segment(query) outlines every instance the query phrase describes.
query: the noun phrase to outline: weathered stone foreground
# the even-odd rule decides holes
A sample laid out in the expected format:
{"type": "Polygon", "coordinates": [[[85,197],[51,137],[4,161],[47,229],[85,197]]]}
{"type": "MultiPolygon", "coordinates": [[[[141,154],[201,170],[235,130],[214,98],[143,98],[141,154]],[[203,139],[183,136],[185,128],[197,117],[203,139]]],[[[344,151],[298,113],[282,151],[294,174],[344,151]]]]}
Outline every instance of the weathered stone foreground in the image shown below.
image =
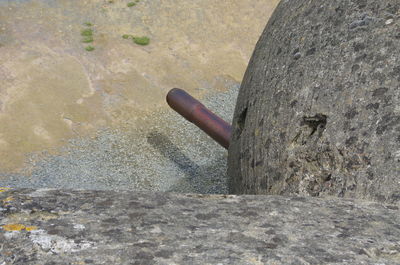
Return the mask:
{"type": "Polygon", "coordinates": [[[330,198],[323,199],[295,197],[265,196],[255,196],[185,195],[162,193],[37,190],[0,190],[0,226],[0,264],[400,264],[400,209],[394,205],[384,205],[372,202],[345,200],[330,198]]]}

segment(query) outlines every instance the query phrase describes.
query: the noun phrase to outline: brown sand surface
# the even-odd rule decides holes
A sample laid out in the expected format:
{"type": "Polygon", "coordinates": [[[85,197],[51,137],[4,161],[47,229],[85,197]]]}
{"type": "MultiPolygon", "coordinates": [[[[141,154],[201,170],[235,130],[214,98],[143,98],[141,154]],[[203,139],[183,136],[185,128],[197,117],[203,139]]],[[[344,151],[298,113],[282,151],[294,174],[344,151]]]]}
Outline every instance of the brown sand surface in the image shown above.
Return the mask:
{"type": "MultiPolygon", "coordinates": [[[[22,174],[28,177],[44,156],[60,155],[69,142],[78,139],[94,140],[101,130],[116,131],[125,135],[148,135],[149,127],[163,128],[163,123],[167,120],[161,113],[166,111],[165,96],[168,90],[174,87],[184,88],[195,96],[201,98],[209,96],[210,101],[225,93],[235,97],[229,90],[236,89],[241,80],[255,44],[278,0],[244,0],[240,1],[194,0],[141,0],[131,7],[126,6],[130,1],[114,0],[55,0],[0,1],[0,180],[9,178],[10,174],[22,174]],[[136,44],[130,39],[123,39],[124,34],[135,36],[148,36],[150,43],[144,46],[136,44]],[[86,37],[81,35],[84,29],[91,29],[93,42],[84,44],[86,37]],[[95,47],[93,51],[84,50],[89,46],[95,47]]],[[[164,125],[174,131],[175,125],[170,122],[164,125]]],[[[230,98],[227,104],[231,106],[235,104],[234,98],[230,98]]],[[[231,113],[233,107],[221,109],[231,113]]],[[[192,141],[181,138],[182,143],[192,141]]],[[[137,140],[129,140],[132,145],[137,140]]]]}

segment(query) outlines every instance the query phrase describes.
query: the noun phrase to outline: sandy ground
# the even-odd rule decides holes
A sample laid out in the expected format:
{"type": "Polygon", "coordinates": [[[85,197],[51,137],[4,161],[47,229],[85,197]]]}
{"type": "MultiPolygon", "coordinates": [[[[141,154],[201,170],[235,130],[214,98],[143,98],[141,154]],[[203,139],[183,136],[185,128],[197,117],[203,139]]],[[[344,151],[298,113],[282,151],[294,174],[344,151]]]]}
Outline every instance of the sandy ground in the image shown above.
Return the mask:
{"type": "Polygon", "coordinates": [[[231,119],[239,85],[255,44],[278,0],[265,1],[169,0],[138,1],[134,7],[127,7],[128,1],[82,0],[23,0],[17,1],[0,1],[0,109],[0,186],[81,188],[86,189],[118,189],[169,190],[187,192],[217,193],[226,192],[226,151],[170,110],[165,103],[165,96],[170,88],[179,87],[187,90],[226,119],[231,119]],[[150,44],[145,46],[135,44],[132,40],[121,38],[125,34],[150,37],[150,44]],[[92,29],[93,43],[83,43],[85,37],[80,33],[86,29],[92,29]],[[88,46],[94,46],[94,51],[85,51],[88,46]]]}

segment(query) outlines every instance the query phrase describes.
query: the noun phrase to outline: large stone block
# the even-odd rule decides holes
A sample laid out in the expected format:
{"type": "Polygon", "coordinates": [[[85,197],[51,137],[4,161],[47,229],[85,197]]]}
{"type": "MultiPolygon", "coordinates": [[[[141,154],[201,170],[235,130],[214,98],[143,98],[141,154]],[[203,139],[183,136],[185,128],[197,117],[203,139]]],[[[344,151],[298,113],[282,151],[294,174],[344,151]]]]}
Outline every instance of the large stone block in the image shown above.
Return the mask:
{"type": "Polygon", "coordinates": [[[233,193],[275,194],[298,194],[315,196],[332,195],[342,197],[353,197],[392,202],[400,201],[400,2],[396,0],[336,0],[332,1],[302,0],[294,1],[284,0],[277,7],[257,45],[242,83],[235,112],[233,137],[229,152],[228,172],[231,178],[230,188],[233,193]]]}
{"type": "Polygon", "coordinates": [[[197,195],[133,192],[45,190],[10,190],[0,193],[0,264],[147,264],[316,264],[400,264],[400,221],[399,206],[370,202],[332,198],[326,199],[274,196],[197,195]]]}

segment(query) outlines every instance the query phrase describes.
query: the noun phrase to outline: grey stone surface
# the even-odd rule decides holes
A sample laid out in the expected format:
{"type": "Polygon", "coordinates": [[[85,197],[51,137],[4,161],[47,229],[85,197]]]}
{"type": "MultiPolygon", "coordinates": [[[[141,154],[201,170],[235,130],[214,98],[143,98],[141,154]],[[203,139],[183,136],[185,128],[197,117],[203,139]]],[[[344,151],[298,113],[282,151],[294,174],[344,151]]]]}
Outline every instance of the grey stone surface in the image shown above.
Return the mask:
{"type": "Polygon", "coordinates": [[[0,190],[0,264],[276,264],[400,264],[400,211],[398,206],[373,202],[328,198],[267,196],[197,195],[133,192],[40,190],[26,189],[22,190],[0,190]]]}
{"type": "Polygon", "coordinates": [[[234,193],[277,194],[296,194],[316,196],[332,195],[342,197],[352,197],[389,202],[400,202],[400,2],[396,0],[339,0],[329,1],[309,0],[287,1],[281,2],[272,16],[255,49],[240,90],[234,118],[234,132],[228,160],[228,174],[231,178],[230,189],[234,193]]]}

